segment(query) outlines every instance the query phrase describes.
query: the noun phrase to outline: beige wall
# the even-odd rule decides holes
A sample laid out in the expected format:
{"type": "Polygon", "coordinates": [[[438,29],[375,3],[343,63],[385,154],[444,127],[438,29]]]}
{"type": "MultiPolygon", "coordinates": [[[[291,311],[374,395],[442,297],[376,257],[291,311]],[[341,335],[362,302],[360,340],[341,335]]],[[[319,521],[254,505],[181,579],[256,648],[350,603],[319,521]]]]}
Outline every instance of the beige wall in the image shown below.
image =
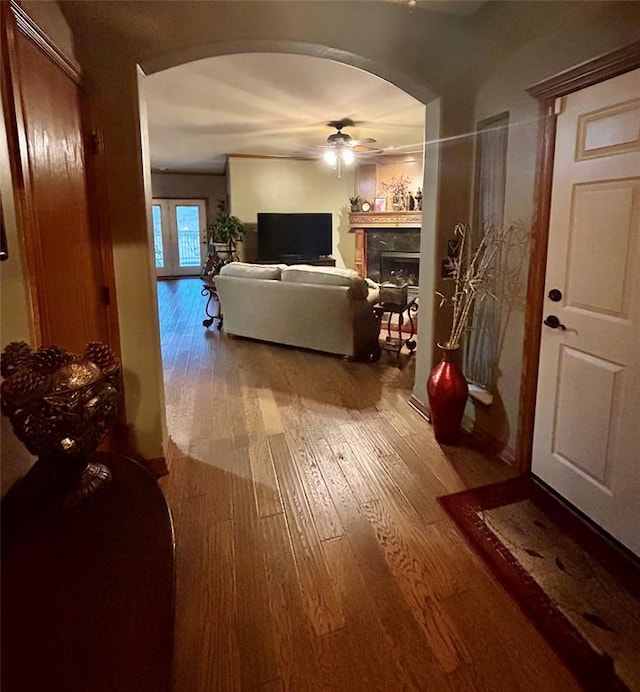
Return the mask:
{"type": "Polygon", "coordinates": [[[437,98],[426,106],[425,137],[425,158],[423,186],[423,202],[422,225],[420,241],[420,275],[419,298],[418,343],[416,354],[416,368],[413,395],[425,405],[427,401],[427,381],[432,364],[432,345],[435,340],[434,336],[435,316],[438,312],[435,297],[435,292],[438,280],[434,268],[437,262],[438,242],[438,226],[440,214],[439,187],[442,146],[441,101],[437,98]]]}
{"type": "Polygon", "coordinates": [[[203,199],[207,200],[207,222],[211,223],[216,215],[218,202],[226,200],[227,190],[226,175],[185,174],[154,172],[151,177],[152,187],[152,194],[154,198],[203,199]]]}
{"type": "Polygon", "coordinates": [[[333,216],[333,253],[337,266],[353,267],[355,256],[355,243],[353,234],[349,233],[349,197],[354,194],[354,170],[351,166],[343,169],[339,178],[337,172],[322,161],[308,161],[285,159],[270,159],[230,157],[228,167],[231,212],[246,223],[256,224],[258,212],[331,212],[333,216]]]}

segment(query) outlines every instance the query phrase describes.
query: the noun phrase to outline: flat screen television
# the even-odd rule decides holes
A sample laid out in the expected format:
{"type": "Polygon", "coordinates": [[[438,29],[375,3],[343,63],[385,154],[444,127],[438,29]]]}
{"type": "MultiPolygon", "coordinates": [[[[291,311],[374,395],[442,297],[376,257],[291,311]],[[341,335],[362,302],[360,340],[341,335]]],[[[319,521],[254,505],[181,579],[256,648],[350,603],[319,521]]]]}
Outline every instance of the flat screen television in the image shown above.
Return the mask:
{"type": "Polygon", "coordinates": [[[264,261],[277,261],[292,258],[304,260],[312,259],[332,254],[332,213],[257,213],[258,259],[264,261]]]}

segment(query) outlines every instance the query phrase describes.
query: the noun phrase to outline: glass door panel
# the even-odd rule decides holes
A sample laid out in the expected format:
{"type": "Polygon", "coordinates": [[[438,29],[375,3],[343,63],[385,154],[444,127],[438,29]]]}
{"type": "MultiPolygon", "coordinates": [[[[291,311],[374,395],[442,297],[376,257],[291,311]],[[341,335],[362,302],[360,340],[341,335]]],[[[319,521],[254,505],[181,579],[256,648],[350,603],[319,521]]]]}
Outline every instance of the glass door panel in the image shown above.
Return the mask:
{"type": "Polygon", "coordinates": [[[191,275],[196,276],[200,274],[205,247],[206,229],[206,204],[204,200],[155,199],[152,206],[153,236],[155,265],[157,276],[180,276],[191,275]]]}
{"type": "Polygon", "coordinates": [[[199,271],[201,264],[201,231],[204,225],[203,221],[200,217],[200,209],[198,205],[175,205],[175,216],[177,232],[178,246],[178,265],[180,268],[191,267],[189,268],[197,267],[199,271]]]}
{"type": "Polygon", "coordinates": [[[156,273],[159,276],[167,276],[171,269],[165,266],[164,236],[163,229],[164,226],[163,221],[164,217],[162,205],[153,203],[152,208],[153,234],[154,250],[154,254],[156,273]]]}

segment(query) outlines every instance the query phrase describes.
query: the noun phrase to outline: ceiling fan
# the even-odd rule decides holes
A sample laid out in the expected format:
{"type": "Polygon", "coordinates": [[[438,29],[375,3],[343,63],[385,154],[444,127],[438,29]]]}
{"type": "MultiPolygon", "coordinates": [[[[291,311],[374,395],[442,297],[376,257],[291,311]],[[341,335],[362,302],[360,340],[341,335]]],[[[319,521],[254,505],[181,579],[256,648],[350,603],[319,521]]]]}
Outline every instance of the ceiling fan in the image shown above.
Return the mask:
{"type": "Polygon", "coordinates": [[[326,123],[329,127],[336,129],[336,132],[331,134],[327,137],[327,144],[322,147],[324,150],[323,158],[330,166],[337,167],[339,178],[341,171],[341,164],[350,165],[355,159],[355,153],[375,153],[382,150],[365,145],[377,143],[375,139],[370,138],[355,140],[349,134],[342,131],[345,127],[352,127],[357,124],[351,118],[344,118],[339,120],[333,120],[326,123]]]}

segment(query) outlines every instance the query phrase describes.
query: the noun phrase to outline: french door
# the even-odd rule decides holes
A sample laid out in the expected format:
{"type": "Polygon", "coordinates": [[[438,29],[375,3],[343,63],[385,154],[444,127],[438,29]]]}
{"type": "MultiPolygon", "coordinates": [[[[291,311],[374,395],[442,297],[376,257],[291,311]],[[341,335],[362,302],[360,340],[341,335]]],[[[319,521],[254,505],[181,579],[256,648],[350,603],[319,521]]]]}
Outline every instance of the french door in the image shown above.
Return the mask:
{"type": "Polygon", "coordinates": [[[156,274],[160,277],[173,276],[193,276],[199,274],[202,266],[206,239],[206,200],[164,199],[154,199],[152,206],[153,232],[156,274]]]}

